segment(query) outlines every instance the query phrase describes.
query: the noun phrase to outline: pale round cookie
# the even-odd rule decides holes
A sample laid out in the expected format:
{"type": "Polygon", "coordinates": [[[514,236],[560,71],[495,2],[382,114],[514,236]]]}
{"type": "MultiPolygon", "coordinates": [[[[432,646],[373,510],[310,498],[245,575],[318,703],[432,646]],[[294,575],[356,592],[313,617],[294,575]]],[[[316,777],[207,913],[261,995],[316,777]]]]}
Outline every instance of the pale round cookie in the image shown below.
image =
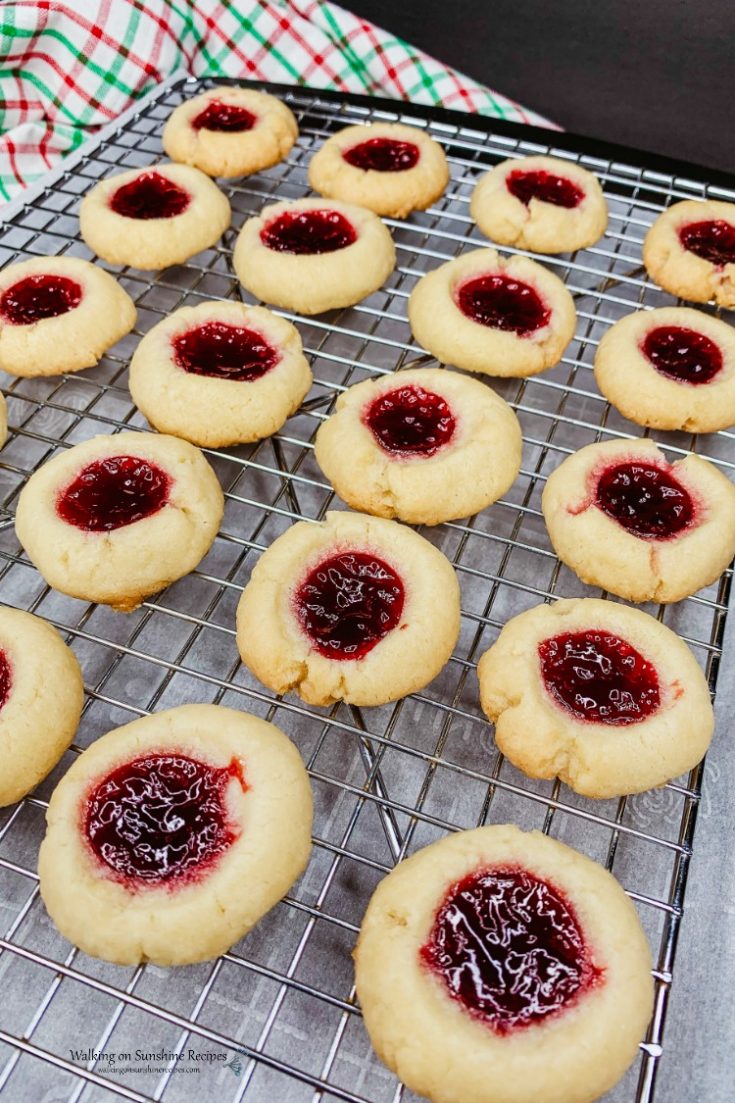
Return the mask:
{"type": "Polygon", "coordinates": [[[173,111],[166,122],[162,136],[163,149],[172,160],[195,167],[210,176],[227,178],[250,175],[275,165],[287,155],[298,136],[298,126],[292,111],[276,97],[254,89],[223,86],[211,89],[186,101],[173,111]]]}
{"type": "Polygon", "coordinates": [[[600,342],[595,358],[595,378],[602,394],[625,416],[638,424],[661,429],[694,432],[712,432],[735,425],[735,330],[719,319],[690,308],[669,307],[639,312],[626,316],[609,329],[600,342]]]}
{"type": "Polygon", "coordinates": [[[96,365],[103,354],[133,328],[137,316],[134,302],[112,276],[100,267],[77,257],[59,256],[55,257],[38,257],[8,266],[0,272],[0,369],[13,375],[26,377],[49,376],[76,371],[96,365]]]}
{"type": "Polygon", "coordinates": [[[412,369],[356,384],[339,397],[334,414],[319,427],[315,442],[316,460],[340,497],[354,509],[411,523],[434,525],[444,521],[471,516],[494,502],[508,490],[519,473],[522,446],[521,427],[510,406],[484,383],[443,369],[412,369]]]}
{"type": "Polygon", "coordinates": [[[562,281],[541,265],[520,255],[503,258],[492,248],[479,248],[448,262],[419,279],[409,299],[408,315],[416,341],[441,362],[452,364],[465,370],[496,376],[527,377],[543,371],[557,364],[574,333],[576,314],[572,298],[562,281]]]}
{"type": "Polygon", "coordinates": [[[420,128],[398,123],[376,123],[371,125],[357,125],[344,128],[326,140],[310,161],[308,175],[310,186],[321,195],[357,204],[383,216],[404,218],[414,210],[425,210],[442,194],[449,180],[449,171],[443,148],[420,128]]]}
{"type": "Polygon", "coordinates": [[[595,175],[577,164],[546,156],[530,156],[503,161],[481,177],[473,192],[470,204],[470,213],[483,233],[495,242],[545,254],[571,252],[593,245],[605,232],[608,216],[607,207],[600,183],[595,175]]]}
{"type": "Polygon", "coordinates": [[[357,705],[378,705],[397,699],[426,686],[448,662],[458,637],[460,621],[459,587],[453,568],[444,555],[414,531],[395,522],[354,513],[328,512],[323,523],[298,522],[275,540],[258,561],[237,609],[237,645],[244,663],[265,685],[280,694],[292,689],[310,704],[327,705],[339,699],[357,705]]]}
{"type": "Polygon", "coordinates": [[[33,614],[6,607],[0,607],[0,755],[3,765],[0,774],[0,807],[5,807],[21,799],[51,772],[70,745],[77,730],[84,701],[84,688],[79,664],[74,654],[55,629],[33,614]]]}
{"type": "Polygon", "coordinates": [[[735,307],[735,204],[712,200],[685,200],[672,205],[659,216],[648,231],[643,246],[643,260],[651,278],[665,290],[679,297],[697,302],[713,301],[724,307],[735,307]]]}
{"type": "Polygon", "coordinates": [[[137,607],[143,599],[192,571],[212,546],[223,514],[224,496],[216,476],[199,449],[174,437],[138,432],[127,432],[95,437],[52,457],[31,476],[19,496],[16,518],[16,533],[27,554],[49,585],[70,596],[104,604],[126,613],[137,607]]]}
{"type": "Polygon", "coordinates": [[[304,354],[298,332],[289,322],[266,309],[233,302],[219,301],[181,308],[153,327],[139,343],[131,362],[129,384],[133,401],[155,428],[201,446],[216,447],[254,441],[274,434],[298,407],[311,386],[312,373],[304,354]]]}
{"type": "Polygon", "coordinates": [[[355,304],[378,289],[396,266],[395,248],[389,231],[374,213],[356,205],[326,199],[302,199],[263,207],[260,214],[247,220],[239,233],[233,255],[233,264],[237,277],[246,289],[263,301],[301,314],[310,315],[355,304]]]}
{"type": "Polygon", "coordinates": [[[214,705],[189,704],[147,716],[107,733],[81,754],[56,788],[47,811],[47,831],[39,853],[40,891],[49,914],[62,935],[89,955],[125,966],[150,961],[160,965],[188,964],[213,959],[240,940],[287,892],[306,867],[311,847],[312,798],[307,774],[295,745],[274,725],[251,715],[214,705]]]}
{"type": "Polygon", "coordinates": [[[378,885],[365,913],[355,954],[356,984],[366,1029],[377,1054],[410,1090],[436,1103],[591,1103],[615,1084],[634,1060],[652,1014],[654,991],[650,950],[635,908],[615,878],[597,863],[538,831],[526,833],[508,824],[450,834],[403,861],[378,885]]]}
{"type": "Polygon", "coordinates": [[[0,391],[0,449],[5,444],[8,435],[7,412],[7,403],[4,395],[0,391]]]}
{"type": "Polygon", "coordinates": [[[600,587],[630,601],[673,603],[716,581],[735,554],[735,487],[713,464],[692,453],[671,465],[653,440],[637,439],[590,444],[569,457],[549,476],[542,498],[542,507],[551,542],[559,558],[586,583],[600,587]]]}
{"type": "Polygon", "coordinates": [[[181,263],[216,243],[230,224],[230,203],[222,191],[204,173],[187,165],[160,163],[143,168],[130,170],[102,180],[83,199],[79,213],[81,235],[90,249],[109,262],[146,270],[159,269],[181,263]]]}
{"type": "Polygon", "coordinates": [[[603,799],[641,792],[688,772],[704,757],[711,740],[715,720],[705,676],[688,647],[670,629],[644,612],[599,599],[574,599],[539,605],[511,619],[477,665],[482,709],[495,725],[496,744],[515,766],[532,778],[560,778],[578,794],[603,799]]]}

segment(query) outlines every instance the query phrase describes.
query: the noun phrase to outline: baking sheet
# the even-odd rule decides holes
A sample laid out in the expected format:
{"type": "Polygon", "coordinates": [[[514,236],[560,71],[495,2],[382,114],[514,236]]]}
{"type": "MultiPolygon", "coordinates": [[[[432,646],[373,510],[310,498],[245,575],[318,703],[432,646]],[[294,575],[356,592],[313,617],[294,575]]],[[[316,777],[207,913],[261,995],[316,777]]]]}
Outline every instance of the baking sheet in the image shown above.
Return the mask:
{"type": "MultiPolygon", "coordinates": [[[[89,372],[50,380],[3,380],[12,434],[0,457],[0,601],[38,613],[62,629],[83,664],[88,700],[76,746],[32,797],[0,814],[0,1091],[7,1100],[199,1100],[293,1103],[340,1100],[365,1103],[414,1099],[372,1055],[355,1001],[350,953],[365,905],[376,884],[397,859],[451,830],[507,821],[540,828],[610,867],[636,902],[657,962],[657,1011],[638,1060],[608,1100],[689,1100],[693,1083],[680,1070],[681,1043],[702,1025],[694,1009],[707,1009],[709,1042],[724,1059],[732,1050],[717,984],[725,984],[727,970],[697,972],[703,941],[685,928],[678,956],[676,945],[700,789],[700,769],[655,792],[620,801],[593,802],[555,784],[528,780],[499,755],[479,708],[474,666],[508,617],[552,597],[594,595],[555,559],[539,510],[545,477],[566,455],[591,441],[638,435],[598,394],[590,371],[596,344],[609,325],[630,311],[674,302],[650,283],[640,266],[641,239],[661,208],[679,198],[735,198],[726,182],[560,134],[363,98],[284,88],[277,90],[297,115],[302,135],[285,163],[249,179],[223,184],[233,206],[233,226],[217,247],[155,275],[110,266],[139,306],[138,328],[89,372]],[[577,333],[560,366],[534,380],[494,382],[517,411],[524,431],[523,472],[504,499],[473,519],[421,531],[454,561],[463,591],[462,633],[452,660],[430,687],[402,702],[366,711],[340,705],[326,711],[268,693],[239,663],[233,631],[236,601],[260,553],[296,519],[318,520],[328,508],[340,508],[313,459],[312,436],[342,388],[362,379],[432,360],[410,341],[406,300],[421,274],[466,249],[486,243],[469,219],[468,199],[479,174],[508,156],[539,152],[579,161],[601,177],[611,211],[609,231],[599,245],[574,255],[542,259],[573,291],[578,313],[577,333]],[[231,272],[230,256],[238,228],[267,201],[304,196],[308,159],[326,136],[351,122],[398,119],[424,127],[446,147],[453,180],[434,208],[391,226],[399,263],[385,287],[356,307],[312,319],[295,319],[314,368],[315,384],[302,409],[275,438],[250,446],[207,453],[228,495],[222,531],[198,570],[126,617],[49,591],[18,547],[11,523],[18,492],[29,474],[57,450],[101,432],[147,427],[126,391],[126,367],[139,336],[175,308],[215,298],[245,298],[231,272]],[[117,724],[186,701],[216,701],[270,718],[292,736],[309,766],[316,798],[315,848],[308,870],[289,896],[251,934],[217,962],[174,970],[115,967],[86,958],[57,935],[38,898],[35,868],[47,796],[77,751],[117,724]],[[707,982],[708,1004],[691,1001],[707,982]],[[666,1088],[655,1090],[659,1063],[666,1088]],[[672,979],[676,998],[666,1014],[672,979]]],[[[174,78],[138,104],[45,182],[6,208],[0,265],[43,254],[91,255],[77,235],[79,199],[100,177],[161,159],[160,132],[165,118],[183,98],[213,84],[174,78]]],[[[721,720],[705,774],[710,780],[693,864],[697,909],[708,907],[707,943],[724,938],[726,911],[711,888],[730,846],[724,826],[726,725],[721,720]]],[[[731,581],[729,570],[720,582],[674,608],[646,607],[687,639],[714,686],[720,662],[731,581]]],[[[693,448],[733,475],[733,433],[705,437],[652,433],[673,457],[693,448]]],[[[731,1076],[705,1057],[698,1066],[697,1099],[730,1099],[731,1076]]]]}

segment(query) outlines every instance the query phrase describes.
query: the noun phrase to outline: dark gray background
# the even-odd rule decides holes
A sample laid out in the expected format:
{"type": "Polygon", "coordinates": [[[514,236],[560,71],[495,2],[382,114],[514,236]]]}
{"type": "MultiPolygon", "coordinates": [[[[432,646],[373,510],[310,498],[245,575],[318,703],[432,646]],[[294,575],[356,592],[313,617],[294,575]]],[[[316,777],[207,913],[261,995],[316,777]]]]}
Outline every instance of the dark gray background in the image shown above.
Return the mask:
{"type": "Polygon", "coordinates": [[[464,0],[450,4],[448,0],[349,0],[345,5],[467,74],[542,113],[569,130],[725,170],[735,172],[735,0],[464,0]]]}

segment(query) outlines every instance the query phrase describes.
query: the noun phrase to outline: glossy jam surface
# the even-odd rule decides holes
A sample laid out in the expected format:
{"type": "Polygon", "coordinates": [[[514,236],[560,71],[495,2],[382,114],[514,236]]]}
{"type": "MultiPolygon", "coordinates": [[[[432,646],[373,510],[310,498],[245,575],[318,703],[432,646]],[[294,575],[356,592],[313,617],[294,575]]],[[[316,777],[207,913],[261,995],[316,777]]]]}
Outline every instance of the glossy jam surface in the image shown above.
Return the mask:
{"type": "Polygon", "coordinates": [[[708,337],[688,327],[656,327],[647,333],[641,345],[641,351],[659,373],[678,382],[696,385],[709,383],[723,368],[723,357],[719,347],[708,337]]]}
{"type": "Polygon", "coordinates": [[[173,338],[172,342],[175,362],[184,371],[191,374],[241,382],[253,381],[263,376],[280,361],[280,352],[272,346],[258,333],[249,329],[212,320],[173,338]]]}
{"type": "Polygon", "coordinates": [[[257,121],[256,116],[242,106],[215,100],[208,103],[206,107],[192,120],[191,125],[193,129],[230,133],[237,133],[251,130],[257,121]]]}
{"type": "Polygon", "coordinates": [[[7,657],[4,651],[0,650],[0,710],[6,704],[12,687],[12,678],[11,667],[7,657]]]}
{"type": "Polygon", "coordinates": [[[569,179],[541,170],[528,171],[514,170],[506,178],[506,187],[515,197],[527,205],[534,199],[567,209],[572,209],[579,205],[585,197],[585,193],[569,179]]]}
{"type": "Polygon", "coordinates": [[[451,887],[438,912],[430,936],[419,952],[423,961],[443,982],[450,996],[499,1034],[504,1034],[536,1023],[562,1010],[600,980],[601,972],[593,965],[574,909],[558,889],[523,868],[499,868],[476,871],[451,887]]]}
{"type": "Polygon", "coordinates": [[[693,223],[679,229],[679,238],[683,247],[697,256],[717,266],[735,263],[735,226],[723,220],[713,220],[693,223]]]}
{"type": "Polygon", "coordinates": [[[420,154],[419,148],[413,143],[384,137],[375,137],[343,151],[343,159],[353,166],[360,169],[381,172],[401,172],[413,168],[418,162],[420,154]]]}
{"type": "Polygon", "coordinates": [[[70,484],[59,493],[56,505],[58,515],[66,522],[89,532],[109,532],[153,515],[166,505],[171,485],[170,477],[156,465],[137,457],[122,454],[89,463],[70,484]]]}
{"type": "Polygon", "coordinates": [[[658,709],[660,702],[659,682],[655,667],[624,639],[603,631],[590,630],[556,636],[545,640],[538,647],[542,678],[548,693],[577,719],[613,725],[625,725],[645,719],[658,709]]]}
{"type": "Polygon", "coordinates": [[[0,314],[4,320],[12,325],[27,325],[45,319],[62,315],[76,308],[82,300],[83,294],[81,285],[69,278],[54,274],[40,274],[26,277],[4,291],[0,300],[0,314]]]}
{"type": "Polygon", "coordinates": [[[171,180],[159,173],[151,171],[141,174],[129,183],[117,189],[110,198],[110,206],[117,214],[137,220],[162,219],[180,215],[189,207],[191,195],[171,180]]]}
{"type": "Polygon", "coordinates": [[[691,525],[695,518],[695,506],[690,494],[668,470],[644,462],[629,461],[606,468],[599,478],[596,490],[596,505],[633,535],[646,539],[665,539],[675,536],[691,525]]]}
{"type": "Polygon", "coordinates": [[[375,555],[356,551],[347,551],[327,558],[308,574],[294,596],[294,610],[303,629],[319,652],[326,657],[339,660],[354,660],[362,658],[393,629],[398,625],[403,608],[405,595],[401,578],[389,565],[375,555]]]}
{"type": "Polygon", "coordinates": [[[353,226],[344,215],[333,209],[310,209],[298,211],[285,211],[263,227],[260,234],[261,240],[266,247],[278,252],[284,252],[297,255],[309,255],[335,252],[352,244],[357,240],[357,234],[353,226]]]}
{"type": "Polygon", "coordinates": [[[461,285],[455,294],[458,307],[468,317],[479,324],[492,328],[514,332],[520,337],[526,336],[547,325],[551,317],[551,312],[534,288],[511,277],[499,274],[481,276],[470,280],[461,285]]]}
{"type": "Polygon", "coordinates": [[[235,759],[229,767],[219,768],[180,754],[149,754],[126,763],[106,776],[88,796],[84,816],[84,829],[89,845],[100,861],[111,870],[115,878],[135,888],[136,884],[163,885],[182,880],[195,880],[229,848],[239,833],[231,822],[226,808],[225,795],[230,781],[235,777],[245,787],[239,762],[235,759]]]}
{"type": "Polygon", "coordinates": [[[383,393],[372,402],[364,414],[364,421],[381,447],[389,453],[401,456],[432,456],[452,440],[456,427],[456,422],[450,407],[443,397],[416,385],[409,385],[383,393]]]}

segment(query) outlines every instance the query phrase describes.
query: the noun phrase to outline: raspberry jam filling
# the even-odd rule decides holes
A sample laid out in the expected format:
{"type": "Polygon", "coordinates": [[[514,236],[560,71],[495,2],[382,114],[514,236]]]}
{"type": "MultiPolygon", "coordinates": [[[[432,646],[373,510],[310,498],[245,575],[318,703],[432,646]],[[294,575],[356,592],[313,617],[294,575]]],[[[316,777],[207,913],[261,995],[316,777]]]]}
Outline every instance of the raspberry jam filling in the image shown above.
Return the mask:
{"type": "Polygon", "coordinates": [[[246,788],[239,761],[234,758],[228,767],[219,768],[181,754],[160,753],[142,756],[115,769],[97,785],[87,798],[83,826],[88,843],[100,862],[109,868],[115,878],[134,890],[141,883],[154,886],[197,879],[214,864],[239,836],[239,830],[231,822],[227,811],[225,794],[230,781],[235,778],[246,788]]]}
{"type": "Polygon", "coordinates": [[[418,162],[420,154],[419,148],[413,143],[384,137],[378,137],[369,139],[344,151],[342,158],[355,168],[380,172],[401,172],[413,168],[418,162]]]}
{"type": "Polygon", "coordinates": [[[719,267],[735,262],[735,226],[723,220],[713,220],[688,224],[679,230],[679,238],[683,247],[697,256],[719,267]]]}
{"type": "Polygon", "coordinates": [[[296,592],[294,598],[294,611],[304,631],[310,638],[315,649],[328,658],[340,660],[355,660],[364,657],[399,623],[404,603],[405,593],[401,578],[389,565],[376,556],[365,552],[347,551],[327,558],[309,573],[296,592]]]}
{"type": "Polygon", "coordinates": [[[387,452],[402,456],[432,456],[451,441],[455,433],[456,423],[450,407],[444,398],[417,385],[408,385],[379,395],[368,407],[363,417],[364,422],[371,431],[378,444],[387,452]]]}
{"type": "Polygon", "coordinates": [[[511,277],[497,274],[480,276],[469,280],[460,286],[455,296],[458,307],[468,317],[479,324],[492,328],[515,332],[519,337],[524,337],[547,325],[551,317],[551,311],[544,303],[534,288],[511,277]]]}
{"type": "Polygon", "coordinates": [[[643,461],[629,461],[608,467],[599,478],[596,489],[596,505],[629,532],[642,539],[668,539],[688,528],[695,520],[695,505],[689,493],[669,471],[643,461]]]}
{"type": "Polygon", "coordinates": [[[720,349],[710,338],[688,327],[656,327],[648,332],[641,345],[642,353],[659,373],[677,382],[696,385],[709,383],[723,368],[723,357],[720,349]]]}
{"type": "Polygon", "coordinates": [[[256,116],[242,106],[215,100],[210,102],[192,121],[191,125],[193,129],[229,133],[237,133],[251,130],[257,121],[256,116]]]}
{"type": "Polygon", "coordinates": [[[137,457],[122,455],[104,458],[90,463],[59,494],[56,504],[57,513],[66,522],[89,532],[109,532],[146,518],[156,513],[166,505],[171,485],[170,477],[156,465],[137,457]]]}
{"type": "Polygon", "coordinates": [[[244,327],[214,321],[205,323],[173,338],[172,343],[175,361],[179,368],[190,374],[241,382],[259,379],[275,366],[281,359],[280,351],[272,346],[257,332],[244,327]]]}
{"type": "Polygon", "coordinates": [[[475,871],[451,887],[436,916],[431,934],[419,952],[424,964],[442,981],[450,997],[502,1036],[516,1029],[535,1024],[569,1006],[600,981],[603,972],[594,966],[574,909],[564,895],[550,883],[521,868],[505,867],[475,871]]]}
{"type": "Polygon", "coordinates": [[[109,205],[117,214],[133,219],[142,220],[170,218],[181,214],[188,208],[191,198],[188,192],[166,177],[156,171],[149,171],[141,174],[129,183],[118,188],[110,198],[109,205]]]}
{"type": "Polygon", "coordinates": [[[27,325],[45,319],[62,315],[76,308],[82,300],[83,293],[81,285],[74,280],[55,274],[40,274],[26,277],[4,291],[0,300],[0,315],[11,325],[27,325]]]}
{"type": "Polygon", "coordinates": [[[261,241],[266,247],[275,251],[299,255],[331,253],[353,244],[357,239],[357,234],[353,226],[344,215],[334,209],[311,209],[299,211],[285,211],[264,226],[260,233],[261,241]]]}
{"type": "Polygon", "coordinates": [[[12,686],[12,677],[10,664],[4,651],[0,650],[0,711],[8,700],[12,686]]]}
{"type": "Polygon", "coordinates": [[[654,713],[660,705],[659,681],[655,667],[624,639],[603,631],[591,630],[555,636],[545,640],[538,647],[542,677],[547,691],[556,702],[578,719],[613,725],[624,725],[641,721],[654,713]]]}
{"type": "Polygon", "coordinates": [[[507,189],[518,199],[527,206],[533,198],[565,209],[572,209],[579,205],[585,197],[585,193],[568,178],[561,177],[544,170],[523,171],[514,169],[506,178],[507,189]]]}

